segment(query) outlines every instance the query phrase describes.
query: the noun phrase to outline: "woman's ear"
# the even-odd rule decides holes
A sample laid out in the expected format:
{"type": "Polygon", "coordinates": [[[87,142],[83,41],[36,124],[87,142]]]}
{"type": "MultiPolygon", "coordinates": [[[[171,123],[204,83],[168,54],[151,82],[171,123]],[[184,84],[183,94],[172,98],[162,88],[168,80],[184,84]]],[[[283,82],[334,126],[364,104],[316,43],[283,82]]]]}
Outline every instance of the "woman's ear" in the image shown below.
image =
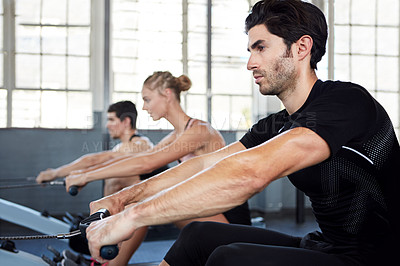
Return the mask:
{"type": "Polygon", "coordinates": [[[166,96],[168,101],[169,101],[173,98],[171,97],[174,97],[173,91],[169,88],[167,88],[164,90],[165,96],[166,96]]]}

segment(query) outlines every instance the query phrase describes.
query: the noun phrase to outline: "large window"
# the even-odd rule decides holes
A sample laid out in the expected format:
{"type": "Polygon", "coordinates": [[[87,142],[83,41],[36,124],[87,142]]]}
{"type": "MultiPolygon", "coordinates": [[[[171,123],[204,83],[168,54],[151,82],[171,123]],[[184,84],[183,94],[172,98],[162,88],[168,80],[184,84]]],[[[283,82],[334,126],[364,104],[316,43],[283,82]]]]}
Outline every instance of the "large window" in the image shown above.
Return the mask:
{"type": "Polygon", "coordinates": [[[334,4],[335,12],[334,21],[335,29],[334,34],[335,38],[334,53],[334,78],[341,80],[349,80],[365,87],[385,108],[391,118],[399,137],[399,62],[399,23],[400,25],[399,17],[400,9],[398,0],[387,0],[383,1],[373,0],[335,0],[334,4]]]}
{"type": "Polygon", "coordinates": [[[7,116],[3,115],[4,111],[3,104],[0,110],[0,124],[15,127],[81,128],[87,128],[92,126],[91,116],[92,112],[90,81],[90,0],[5,0],[4,5],[5,14],[4,27],[4,40],[5,61],[4,68],[8,71],[4,78],[5,90],[0,91],[0,102],[7,98],[7,116]]]}
{"type": "MultiPolygon", "coordinates": [[[[211,45],[208,47],[207,0],[173,0],[169,1],[149,0],[128,1],[124,0],[114,0],[112,4],[112,37],[113,101],[129,99],[135,102],[139,110],[143,105],[140,93],[144,79],[155,71],[170,71],[173,75],[178,76],[184,73],[191,78],[193,85],[186,95],[182,95],[182,105],[189,115],[206,121],[210,116],[212,125],[218,129],[247,129],[251,124],[251,102],[252,98],[251,75],[246,69],[247,55],[247,37],[244,33],[244,21],[249,9],[249,4],[247,0],[237,0],[233,2],[218,0],[212,1],[211,32],[211,45]],[[211,75],[207,74],[209,67],[207,57],[207,48],[211,46],[211,75]]],[[[147,129],[170,128],[171,126],[164,120],[154,122],[145,111],[139,111],[138,127],[147,129]]]]}
{"type": "MultiPolygon", "coordinates": [[[[154,121],[142,109],[141,89],[144,79],[155,71],[168,70],[176,76],[187,74],[193,82],[192,88],[182,96],[182,107],[191,116],[210,121],[215,128],[226,130],[245,130],[254,122],[251,117],[264,116],[270,111],[257,107],[267,101],[259,93],[246,66],[247,58],[247,37],[244,33],[244,21],[250,7],[257,0],[214,1],[202,0],[111,0],[111,65],[111,102],[128,99],[136,103],[139,111],[138,127],[147,129],[172,128],[166,120],[154,121]],[[211,12],[207,9],[210,1],[212,5],[211,12]]],[[[105,78],[103,72],[92,70],[104,61],[103,54],[90,48],[100,40],[94,42],[91,21],[96,21],[95,25],[104,23],[103,19],[92,19],[104,10],[91,15],[91,5],[101,3],[96,0],[1,0],[0,8],[0,127],[88,128],[92,126],[92,105],[102,109],[101,97],[93,97],[94,91],[102,93],[102,83],[92,84],[105,78]],[[94,66],[89,62],[96,62],[94,66]]],[[[330,28],[331,44],[327,46],[327,53],[319,64],[317,73],[320,78],[350,81],[363,85],[386,108],[399,134],[400,41],[400,8],[398,0],[307,0],[321,7],[326,14],[330,28]]],[[[100,44],[95,49],[102,49],[100,44]]]]}

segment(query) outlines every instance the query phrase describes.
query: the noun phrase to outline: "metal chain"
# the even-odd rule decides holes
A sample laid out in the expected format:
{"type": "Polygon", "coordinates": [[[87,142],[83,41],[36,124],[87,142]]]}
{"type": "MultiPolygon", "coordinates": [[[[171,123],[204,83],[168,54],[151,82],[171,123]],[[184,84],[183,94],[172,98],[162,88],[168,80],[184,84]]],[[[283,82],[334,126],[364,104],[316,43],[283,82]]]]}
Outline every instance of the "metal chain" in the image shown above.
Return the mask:
{"type": "Polygon", "coordinates": [[[55,186],[61,186],[65,185],[64,181],[49,181],[51,182],[37,183],[18,184],[10,185],[0,185],[0,189],[9,189],[20,188],[35,187],[42,186],[40,187],[45,187],[46,185],[55,186]]]}
{"type": "Polygon", "coordinates": [[[49,239],[56,238],[59,236],[55,235],[38,235],[34,236],[16,236],[0,237],[0,240],[26,240],[43,239],[49,239]]]}
{"type": "Polygon", "coordinates": [[[51,239],[55,238],[60,239],[65,239],[79,235],[81,235],[81,231],[78,229],[79,230],[75,230],[68,233],[62,233],[55,235],[44,235],[24,236],[0,236],[0,240],[25,240],[44,239],[51,239]]]}
{"type": "Polygon", "coordinates": [[[37,179],[34,177],[25,177],[23,178],[0,178],[0,182],[27,182],[34,181],[37,179]]]}
{"type": "Polygon", "coordinates": [[[34,187],[43,186],[44,188],[44,185],[35,183],[36,184],[24,184],[10,185],[6,185],[0,186],[0,189],[10,189],[17,188],[34,187]]]}

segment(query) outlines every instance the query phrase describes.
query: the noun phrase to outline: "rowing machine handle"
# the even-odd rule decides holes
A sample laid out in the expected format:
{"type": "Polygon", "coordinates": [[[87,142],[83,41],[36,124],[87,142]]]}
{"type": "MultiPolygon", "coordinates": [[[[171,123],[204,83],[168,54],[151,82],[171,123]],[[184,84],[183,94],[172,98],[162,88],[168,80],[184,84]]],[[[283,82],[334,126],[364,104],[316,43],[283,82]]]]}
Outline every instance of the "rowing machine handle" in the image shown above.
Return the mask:
{"type": "Polygon", "coordinates": [[[72,186],[68,189],[70,190],[68,191],[71,196],[76,196],[78,193],[78,186],[72,186]]]}
{"type": "MultiPolygon", "coordinates": [[[[89,226],[91,222],[103,219],[109,216],[110,216],[110,214],[108,210],[104,209],[99,210],[88,217],[84,219],[80,222],[79,228],[81,232],[82,236],[86,238],[86,230],[88,226],[89,226]]],[[[105,259],[110,260],[114,259],[118,254],[119,250],[117,245],[106,245],[101,247],[100,252],[101,257],[105,259]]]]}
{"type": "MultiPolygon", "coordinates": [[[[78,188],[80,187],[76,186],[70,186],[69,190],[68,191],[71,196],[74,196],[78,194],[78,188]]],[[[64,178],[63,183],[63,185],[66,186],[66,182],[64,178]]]]}

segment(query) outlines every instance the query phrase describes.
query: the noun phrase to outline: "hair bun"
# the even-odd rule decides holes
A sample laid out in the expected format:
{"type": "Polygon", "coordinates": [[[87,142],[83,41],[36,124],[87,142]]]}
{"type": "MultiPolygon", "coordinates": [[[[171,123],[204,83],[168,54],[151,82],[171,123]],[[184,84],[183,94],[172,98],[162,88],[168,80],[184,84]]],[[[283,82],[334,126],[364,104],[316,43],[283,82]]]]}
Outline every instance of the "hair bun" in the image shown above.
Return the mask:
{"type": "Polygon", "coordinates": [[[181,91],[186,91],[190,89],[192,84],[192,83],[189,77],[185,75],[182,75],[177,78],[178,82],[178,89],[181,91]]]}

